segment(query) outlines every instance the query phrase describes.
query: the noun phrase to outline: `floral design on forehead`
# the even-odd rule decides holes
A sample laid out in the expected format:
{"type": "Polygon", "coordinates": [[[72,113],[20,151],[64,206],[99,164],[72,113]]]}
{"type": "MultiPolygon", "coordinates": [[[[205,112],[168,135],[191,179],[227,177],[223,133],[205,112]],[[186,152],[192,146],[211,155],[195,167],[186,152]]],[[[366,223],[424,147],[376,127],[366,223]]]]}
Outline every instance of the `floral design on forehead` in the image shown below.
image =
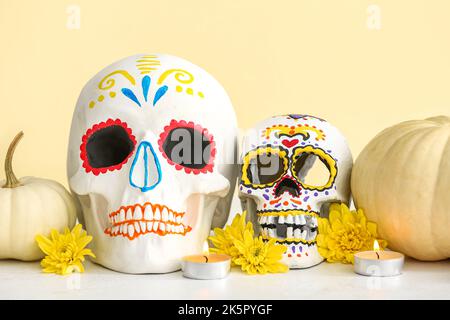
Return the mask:
{"type": "MultiPolygon", "coordinates": [[[[172,77],[179,83],[173,88],[176,93],[184,93],[191,96],[198,96],[200,99],[205,97],[203,92],[198,90],[195,95],[195,90],[191,87],[195,78],[188,70],[171,68],[166,70],[159,75],[156,80],[157,90],[152,101],[153,107],[166,93],[169,87],[164,84],[168,78],[172,77]]],[[[98,104],[104,102],[106,97],[113,99],[117,97],[116,78],[120,76],[124,80],[134,87],[138,86],[135,78],[131,75],[129,71],[120,69],[112,71],[101,79],[97,86],[101,93],[94,99],[89,101],[88,106],[92,109],[98,104]]],[[[135,67],[139,70],[142,77],[140,83],[141,87],[135,90],[142,90],[142,97],[147,103],[148,93],[152,80],[150,73],[158,70],[161,63],[156,55],[144,55],[137,58],[135,67]]],[[[122,86],[120,92],[140,107],[143,105],[132,88],[122,86]]]]}
{"type": "Polygon", "coordinates": [[[240,197],[248,208],[253,219],[258,222],[260,234],[267,240],[275,238],[278,244],[288,246],[284,259],[291,268],[305,268],[323,261],[316,248],[317,218],[325,208],[324,204],[336,201],[349,201],[349,177],[352,160],[350,151],[342,135],[331,125],[323,119],[307,115],[287,115],[273,117],[261,122],[255,128],[259,138],[250,142],[250,136],[244,138],[245,144],[249,149],[243,151],[239,193],[240,197]],[[310,176],[315,174],[320,168],[324,176],[321,181],[310,181],[310,176]],[[255,208],[253,213],[250,208],[255,208]],[[253,201],[254,205],[248,203],[253,201]]]}
{"type": "Polygon", "coordinates": [[[69,148],[69,182],[74,193],[82,199],[84,220],[88,231],[94,235],[93,245],[100,263],[119,271],[132,272],[166,272],[176,270],[179,266],[179,258],[188,251],[200,252],[216,208],[205,203],[197,203],[194,209],[189,202],[192,194],[208,198],[211,193],[224,198],[230,188],[233,173],[218,166],[218,161],[223,161],[224,155],[233,152],[236,146],[236,120],[229,98],[218,82],[202,69],[182,59],[167,55],[138,55],[123,59],[107,67],[91,80],[82,91],[73,118],[69,148]],[[220,120],[216,116],[219,112],[223,115],[220,120]],[[201,222],[206,216],[207,223],[201,222]],[[216,139],[223,143],[217,144],[216,139]]]}

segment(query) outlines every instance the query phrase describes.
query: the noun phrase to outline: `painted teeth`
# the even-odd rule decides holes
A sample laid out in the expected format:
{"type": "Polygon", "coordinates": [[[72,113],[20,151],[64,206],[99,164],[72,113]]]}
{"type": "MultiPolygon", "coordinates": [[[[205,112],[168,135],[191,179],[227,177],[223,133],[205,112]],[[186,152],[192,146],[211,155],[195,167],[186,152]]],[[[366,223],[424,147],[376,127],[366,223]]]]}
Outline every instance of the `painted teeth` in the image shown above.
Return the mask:
{"type": "Polygon", "coordinates": [[[280,240],[290,239],[290,241],[314,241],[317,235],[317,230],[318,222],[317,217],[304,214],[299,214],[295,215],[290,214],[286,215],[263,215],[257,218],[261,228],[261,235],[265,238],[276,238],[280,240]]]}
{"type": "Polygon", "coordinates": [[[138,222],[135,222],[134,225],[135,231],[138,233],[140,233],[140,226],[138,222]]]}
{"type": "Polygon", "coordinates": [[[126,208],[126,211],[123,207],[117,212],[112,213],[110,216],[110,220],[112,224],[119,224],[124,222],[139,221],[145,220],[146,221],[151,221],[155,220],[169,223],[180,224],[183,216],[183,214],[176,213],[166,207],[161,208],[157,207],[153,209],[151,205],[146,205],[144,209],[138,205],[134,209],[131,207],[126,208]]]}
{"type": "Polygon", "coordinates": [[[145,220],[153,220],[153,211],[151,207],[152,206],[147,205],[144,212],[144,216],[145,220]]]}
{"type": "Polygon", "coordinates": [[[273,228],[272,228],[268,229],[269,238],[270,237],[275,238],[276,236],[276,230],[273,228]]]}
{"type": "Polygon", "coordinates": [[[154,205],[148,203],[144,205],[138,205],[123,207],[109,215],[111,226],[105,229],[105,233],[111,236],[123,236],[129,238],[130,240],[135,238],[142,234],[151,233],[151,232],[160,234],[158,235],[175,234],[184,235],[192,229],[183,225],[182,220],[184,213],[177,213],[164,206],[154,205]]]}
{"type": "Polygon", "coordinates": [[[286,218],[286,223],[289,224],[294,224],[294,219],[292,215],[288,215],[286,218]]]}
{"type": "Polygon", "coordinates": [[[162,221],[166,222],[167,220],[168,222],[168,216],[169,216],[167,208],[164,207],[162,211],[162,221]]]}
{"type": "Polygon", "coordinates": [[[134,211],[134,219],[137,220],[142,220],[143,215],[142,210],[140,206],[137,206],[135,210],[134,211]]]}
{"type": "Polygon", "coordinates": [[[302,225],[306,224],[306,220],[304,215],[300,215],[298,216],[299,218],[299,223],[295,223],[298,224],[302,225]]]}
{"type": "Polygon", "coordinates": [[[133,216],[131,208],[128,208],[127,212],[126,213],[126,220],[133,220],[133,216]]]}
{"type": "Polygon", "coordinates": [[[133,237],[134,235],[134,230],[135,232],[134,227],[134,226],[130,224],[129,226],[128,224],[128,234],[131,236],[129,237],[133,237]]]}
{"type": "Polygon", "coordinates": [[[287,227],[287,238],[293,238],[293,227],[287,227]]]}
{"type": "Polygon", "coordinates": [[[161,220],[161,213],[159,208],[156,208],[154,214],[154,220],[158,220],[157,221],[161,220]]]}

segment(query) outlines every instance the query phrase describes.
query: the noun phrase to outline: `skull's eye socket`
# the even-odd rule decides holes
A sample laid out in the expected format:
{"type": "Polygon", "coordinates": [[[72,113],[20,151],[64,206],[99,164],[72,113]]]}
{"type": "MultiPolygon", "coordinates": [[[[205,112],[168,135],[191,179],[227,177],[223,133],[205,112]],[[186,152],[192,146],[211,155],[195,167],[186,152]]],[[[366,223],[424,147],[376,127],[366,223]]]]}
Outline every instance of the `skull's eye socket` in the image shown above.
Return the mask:
{"type": "Polygon", "coordinates": [[[299,148],[294,151],[292,170],[293,176],[301,183],[304,188],[318,190],[323,190],[331,187],[334,181],[337,172],[335,160],[328,154],[322,150],[308,146],[304,148],[299,148]]]}
{"type": "Polygon", "coordinates": [[[81,157],[83,161],[83,166],[87,172],[92,172],[96,175],[110,171],[121,169],[122,165],[127,162],[135,147],[136,143],[135,137],[132,134],[131,130],[127,127],[126,123],[116,120],[109,119],[108,121],[99,123],[88,129],[82,140],[81,151],[81,157]]]}
{"type": "Polygon", "coordinates": [[[244,184],[264,187],[273,184],[283,176],[286,172],[288,164],[287,154],[286,151],[276,148],[267,147],[251,151],[244,157],[244,160],[242,174],[242,180],[244,184]]]}
{"type": "Polygon", "coordinates": [[[172,120],[170,124],[164,128],[164,132],[160,135],[159,144],[160,149],[164,156],[170,164],[175,166],[179,170],[183,169],[187,173],[192,173],[197,174],[201,173],[212,172],[213,168],[213,162],[215,155],[215,144],[212,135],[208,133],[208,130],[191,122],[179,121],[172,120]]]}

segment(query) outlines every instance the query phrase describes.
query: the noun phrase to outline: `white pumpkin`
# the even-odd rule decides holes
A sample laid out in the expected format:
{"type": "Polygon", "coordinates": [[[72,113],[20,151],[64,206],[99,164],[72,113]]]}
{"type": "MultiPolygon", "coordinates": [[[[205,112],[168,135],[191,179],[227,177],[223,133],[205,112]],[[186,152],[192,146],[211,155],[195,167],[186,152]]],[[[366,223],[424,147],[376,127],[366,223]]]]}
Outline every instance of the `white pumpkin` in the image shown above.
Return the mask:
{"type": "Polygon", "coordinates": [[[44,257],[35,241],[35,235],[40,234],[48,236],[53,228],[61,232],[67,227],[72,228],[76,221],[77,205],[69,192],[60,184],[54,181],[32,177],[16,178],[12,170],[12,158],[16,145],[23,135],[22,131],[15,137],[8,150],[5,163],[6,180],[0,181],[0,259],[15,259],[27,261],[37,260],[44,257]]]}
{"type": "Polygon", "coordinates": [[[351,186],[356,206],[364,210],[368,218],[378,224],[380,236],[388,241],[389,247],[419,260],[432,261],[450,258],[450,117],[442,116],[422,120],[404,122],[386,129],[379,134],[366,146],[357,159],[353,168],[351,186]]]}

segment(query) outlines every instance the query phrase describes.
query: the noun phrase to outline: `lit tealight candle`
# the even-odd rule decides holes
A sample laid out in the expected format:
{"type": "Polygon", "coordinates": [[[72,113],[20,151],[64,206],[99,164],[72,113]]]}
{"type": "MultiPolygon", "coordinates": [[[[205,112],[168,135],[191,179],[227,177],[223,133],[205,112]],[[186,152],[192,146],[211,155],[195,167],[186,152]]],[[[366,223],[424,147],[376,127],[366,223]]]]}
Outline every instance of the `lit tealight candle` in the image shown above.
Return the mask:
{"type": "Polygon", "coordinates": [[[401,274],[402,269],[404,261],[404,255],[400,253],[392,251],[381,251],[378,243],[375,239],[374,246],[374,251],[365,251],[354,254],[354,271],[359,274],[367,276],[393,276],[401,274]]]}
{"type": "Polygon", "coordinates": [[[220,254],[209,254],[209,249],[208,244],[205,240],[205,244],[203,250],[203,254],[199,255],[193,255],[187,256],[182,259],[182,271],[184,276],[189,278],[196,279],[206,280],[219,279],[225,278],[228,274],[230,270],[231,263],[231,259],[228,255],[220,254]]]}

